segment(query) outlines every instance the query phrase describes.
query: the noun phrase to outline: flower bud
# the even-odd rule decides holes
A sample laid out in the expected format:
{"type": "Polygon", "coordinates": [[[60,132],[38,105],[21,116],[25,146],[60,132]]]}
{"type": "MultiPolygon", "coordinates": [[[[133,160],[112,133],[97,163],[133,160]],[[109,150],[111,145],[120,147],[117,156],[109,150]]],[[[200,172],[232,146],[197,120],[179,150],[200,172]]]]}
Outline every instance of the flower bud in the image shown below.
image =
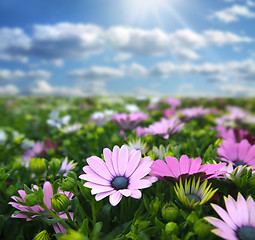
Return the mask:
{"type": "Polygon", "coordinates": [[[206,236],[210,234],[211,229],[210,225],[206,223],[202,220],[198,220],[194,225],[194,231],[200,238],[205,239],[206,236]]]}
{"type": "Polygon", "coordinates": [[[49,163],[50,168],[52,171],[52,172],[56,173],[54,172],[58,172],[61,166],[61,162],[60,159],[54,158],[53,157],[49,163]]]}
{"type": "Polygon", "coordinates": [[[70,201],[66,195],[59,193],[58,193],[54,195],[51,200],[51,205],[53,209],[57,212],[61,212],[67,210],[67,209],[69,205],[70,201]]]}
{"type": "Polygon", "coordinates": [[[167,205],[166,203],[162,209],[162,217],[167,221],[173,221],[178,217],[179,213],[179,209],[176,205],[172,203],[168,203],[167,205]]]}
{"type": "Polygon", "coordinates": [[[167,234],[171,234],[178,235],[179,229],[177,224],[173,222],[170,222],[166,224],[165,229],[165,230],[167,234]]]}
{"type": "Polygon", "coordinates": [[[76,184],[76,182],[73,178],[69,177],[65,177],[67,178],[63,179],[62,184],[61,190],[63,191],[67,191],[72,192],[72,191],[74,188],[76,184]]]}
{"type": "Polygon", "coordinates": [[[38,194],[36,193],[32,193],[25,196],[25,201],[28,206],[32,206],[39,205],[40,201],[40,198],[38,194]]]}
{"type": "Polygon", "coordinates": [[[45,159],[41,158],[31,158],[30,163],[30,167],[32,170],[34,172],[39,174],[44,172],[46,169],[45,159]]]}
{"type": "Polygon", "coordinates": [[[47,231],[45,230],[44,230],[40,232],[32,239],[35,240],[50,240],[51,239],[47,231]]]}
{"type": "Polygon", "coordinates": [[[80,232],[70,229],[68,229],[66,234],[60,236],[59,239],[60,240],[71,240],[69,239],[76,240],[90,240],[86,237],[80,232]]]}

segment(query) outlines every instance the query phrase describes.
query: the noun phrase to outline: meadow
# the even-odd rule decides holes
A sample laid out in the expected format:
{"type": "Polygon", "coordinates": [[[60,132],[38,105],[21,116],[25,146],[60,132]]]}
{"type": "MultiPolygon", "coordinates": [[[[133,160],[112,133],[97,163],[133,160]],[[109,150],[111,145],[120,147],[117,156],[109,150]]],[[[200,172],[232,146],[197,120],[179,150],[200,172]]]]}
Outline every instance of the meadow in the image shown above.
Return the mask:
{"type": "Polygon", "coordinates": [[[127,239],[140,240],[152,239],[173,240],[198,240],[207,239],[254,240],[255,225],[255,98],[232,98],[196,99],[192,98],[102,97],[87,98],[35,97],[0,98],[0,239],[9,240],[47,240],[54,239],[65,240],[69,239],[80,240],[123,240],[127,239]]]}

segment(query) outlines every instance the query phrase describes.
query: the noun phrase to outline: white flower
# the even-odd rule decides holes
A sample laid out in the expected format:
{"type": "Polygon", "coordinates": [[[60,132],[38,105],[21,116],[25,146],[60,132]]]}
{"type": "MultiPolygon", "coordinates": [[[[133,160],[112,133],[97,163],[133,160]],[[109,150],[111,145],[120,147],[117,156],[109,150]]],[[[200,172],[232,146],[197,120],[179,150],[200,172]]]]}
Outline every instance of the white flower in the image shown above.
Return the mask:
{"type": "Polygon", "coordinates": [[[63,126],[61,125],[66,125],[68,124],[70,120],[70,117],[71,116],[67,115],[61,118],[59,118],[59,111],[57,109],[53,109],[50,114],[50,119],[47,120],[47,122],[49,125],[57,127],[59,129],[63,126]]]}
{"type": "Polygon", "coordinates": [[[4,144],[7,138],[7,137],[6,133],[2,130],[0,130],[0,144],[4,144]]]}

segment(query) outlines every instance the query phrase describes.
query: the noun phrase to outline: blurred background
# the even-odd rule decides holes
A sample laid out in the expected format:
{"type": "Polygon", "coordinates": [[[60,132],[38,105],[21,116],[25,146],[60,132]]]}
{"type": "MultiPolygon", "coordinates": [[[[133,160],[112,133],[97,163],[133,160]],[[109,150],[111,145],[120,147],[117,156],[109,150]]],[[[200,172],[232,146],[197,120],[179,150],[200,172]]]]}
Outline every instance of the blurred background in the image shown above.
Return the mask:
{"type": "Polygon", "coordinates": [[[255,91],[255,1],[247,0],[216,0],[212,1],[196,0],[74,0],[0,0],[0,96],[109,96],[114,95],[143,97],[148,96],[209,97],[255,97],[255,91]]]}

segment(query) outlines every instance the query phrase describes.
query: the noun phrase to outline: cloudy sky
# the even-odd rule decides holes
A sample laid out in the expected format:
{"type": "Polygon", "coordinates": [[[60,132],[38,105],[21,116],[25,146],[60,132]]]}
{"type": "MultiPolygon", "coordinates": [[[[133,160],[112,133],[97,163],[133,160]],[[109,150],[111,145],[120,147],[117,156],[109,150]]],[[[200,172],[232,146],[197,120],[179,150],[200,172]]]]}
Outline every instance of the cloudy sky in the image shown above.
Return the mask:
{"type": "Polygon", "coordinates": [[[249,0],[217,0],[211,1],[197,0],[47,0],[0,0],[0,95],[62,95],[77,96],[100,95],[124,95],[143,96],[147,95],[176,96],[255,96],[255,1],[249,0]]]}

